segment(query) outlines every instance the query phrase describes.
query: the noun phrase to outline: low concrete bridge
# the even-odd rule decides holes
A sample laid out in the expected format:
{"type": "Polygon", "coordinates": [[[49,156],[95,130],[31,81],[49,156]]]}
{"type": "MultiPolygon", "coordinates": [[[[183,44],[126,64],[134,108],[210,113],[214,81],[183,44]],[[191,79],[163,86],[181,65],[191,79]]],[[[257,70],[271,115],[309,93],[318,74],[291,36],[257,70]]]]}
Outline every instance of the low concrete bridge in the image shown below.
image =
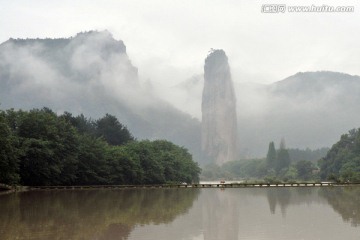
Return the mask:
{"type": "Polygon", "coordinates": [[[237,183],[201,184],[165,184],[143,185],[99,185],[77,186],[30,186],[26,188],[29,190],[62,190],[80,189],[120,189],[143,188],[204,188],[252,188],[256,187],[260,188],[279,187],[326,187],[349,186],[360,186],[360,183],[336,183],[326,182],[320,183],[299,182],[295,183],[237,183]]]}

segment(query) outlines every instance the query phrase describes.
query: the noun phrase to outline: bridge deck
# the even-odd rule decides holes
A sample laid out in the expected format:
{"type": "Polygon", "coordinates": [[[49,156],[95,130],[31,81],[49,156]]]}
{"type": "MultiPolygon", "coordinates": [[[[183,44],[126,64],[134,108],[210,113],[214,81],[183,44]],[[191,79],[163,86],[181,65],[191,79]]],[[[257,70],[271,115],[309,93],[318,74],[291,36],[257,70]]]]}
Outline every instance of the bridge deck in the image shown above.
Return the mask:
{"type": "Polygon", "coordinates": [[[239,183],[205,184],[169,184],[147,185],[100,185],[78,186],[29,186],[28,189],[31,190],[38,190],[71,189],[118,189],[141,188],[245,188],[264,187],[262,188],[271,187],[325,187],[348,186],[360,186],[360,183],[332,183],[328,182],[324,183],[312,183],[304,182],[302,183],[279,183],[275,184],[265,183],[239,183]]]}

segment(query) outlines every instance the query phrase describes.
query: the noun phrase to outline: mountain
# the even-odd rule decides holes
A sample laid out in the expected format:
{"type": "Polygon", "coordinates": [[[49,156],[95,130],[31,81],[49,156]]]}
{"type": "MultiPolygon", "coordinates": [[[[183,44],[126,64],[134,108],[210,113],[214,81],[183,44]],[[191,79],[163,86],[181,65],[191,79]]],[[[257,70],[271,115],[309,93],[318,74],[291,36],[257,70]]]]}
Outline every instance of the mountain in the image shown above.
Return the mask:
{"type": "MultiPolygon", "coordinates": [[[[314,149],[329,147],[336,142],[341,134],[349,130],[360,126],[360,112],[357,108],[360,104],[360,77],[338,72],[319,71],[297,73],[282,80],[268,85],[262,84],[240,82],[233,76],[235,82],[234,86],[237,100],[238,130],[238,145],[239,153],[243,158],[260,157],[265,156],[270,141],[280,142],[281,138],[284,138],[289,148],[314,149]]],[[[200,114],[201,98],[201,93],[203,86],[203,81],[195,81],[196,78],[192,78],[177,86],[178,96],[184,96],[183,99],[193,99],[197,106],[200,114]]]]}
{"type": "Polygon", "coordinates": [[[117,116],[120,122],[124,123],[137,139],[166,139],[182,146],[187,147],[197,160],[200,150],[200,122],[189,115],[177,109],[167,102],[158,97],[149,84],[141,82],[138,77],[138,70],[131,62],[126,52],[126,47],[122,41],[114,39],[108,31],[92,31],[80,33],[71,38],[53,39],[10,39],[0,45],[0,104],[1,109],[13,108],[18,109],[26,109],[48,107],[59,113],[66,111],[76,114],[83,113],[86,117],[99,118],[107,112],[117,116]]]}
{"type": "MultiPolygon", "coordinates": [[[[0,109],[17,108],[26,109],[48,107],[60,113],[68,111],[74,114],[83,113],[86,117],[98,118],[107,113],[115,114],[120,122],[124,123],[137,139],[166,139],[188,148],[196,160],[200,160],[201,138],[201,100],[204,83],[203,72],[169,89],[164,93],[164,88],[139,79],[137,67],[133,65],[126,51],[126,45],[120,40],[115,40],[108,31],[92,31],[80,33],[71,38],[53,39],[10,39],[0,45],[0,109]]],[[[321,71],[299,73],[272,84],[266,85],[240,82],[236,76],[232,76],[237,101],[238,137],[239,154],[243,157],[264,157],[270,141],[278,142],[284,137],[288,148],[311,149],[329,147],[338,141],[340,135],[349,130],[360,126],[360,114],[358,110],[360,103],[360,77],[338,72],[321,71]]]]}

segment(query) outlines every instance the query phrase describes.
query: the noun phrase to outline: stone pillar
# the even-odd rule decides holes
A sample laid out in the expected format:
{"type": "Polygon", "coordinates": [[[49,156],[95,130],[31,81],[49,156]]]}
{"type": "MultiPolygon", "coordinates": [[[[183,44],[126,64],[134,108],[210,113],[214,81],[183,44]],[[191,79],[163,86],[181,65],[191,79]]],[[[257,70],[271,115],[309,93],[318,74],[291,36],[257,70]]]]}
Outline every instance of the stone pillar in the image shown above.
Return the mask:
{"type": "Polygon", "coordinates": [[[213,50],[207,57],[205,61],[204,72],[204,86],[202,98],[202,151],[203,157],[206,162],[213,162],[220,165],[228,161],[236,160],[237,123],[236,110],[236,99],[227,56],[223,50],[213,50]]]}

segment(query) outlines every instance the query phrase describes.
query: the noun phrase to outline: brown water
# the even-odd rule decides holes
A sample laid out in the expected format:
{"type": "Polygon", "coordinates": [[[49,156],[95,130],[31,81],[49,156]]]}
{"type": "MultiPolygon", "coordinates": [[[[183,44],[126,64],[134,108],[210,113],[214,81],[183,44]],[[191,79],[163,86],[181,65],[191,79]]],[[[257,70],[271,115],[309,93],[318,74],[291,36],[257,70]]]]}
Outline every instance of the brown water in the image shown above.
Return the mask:
{"type": "Polygon", "coordinates": [[[200,240],[281,239],[337,239],[360,239],[360,187],[348,187],[302,188],[265,188],[207,189],[145,189],[99,190],[38,191],[0,195],[0,240],[17,239],[50,239],[123,240],[127,239],[136,240],[142,239],[161,240],[200,240]]]}

